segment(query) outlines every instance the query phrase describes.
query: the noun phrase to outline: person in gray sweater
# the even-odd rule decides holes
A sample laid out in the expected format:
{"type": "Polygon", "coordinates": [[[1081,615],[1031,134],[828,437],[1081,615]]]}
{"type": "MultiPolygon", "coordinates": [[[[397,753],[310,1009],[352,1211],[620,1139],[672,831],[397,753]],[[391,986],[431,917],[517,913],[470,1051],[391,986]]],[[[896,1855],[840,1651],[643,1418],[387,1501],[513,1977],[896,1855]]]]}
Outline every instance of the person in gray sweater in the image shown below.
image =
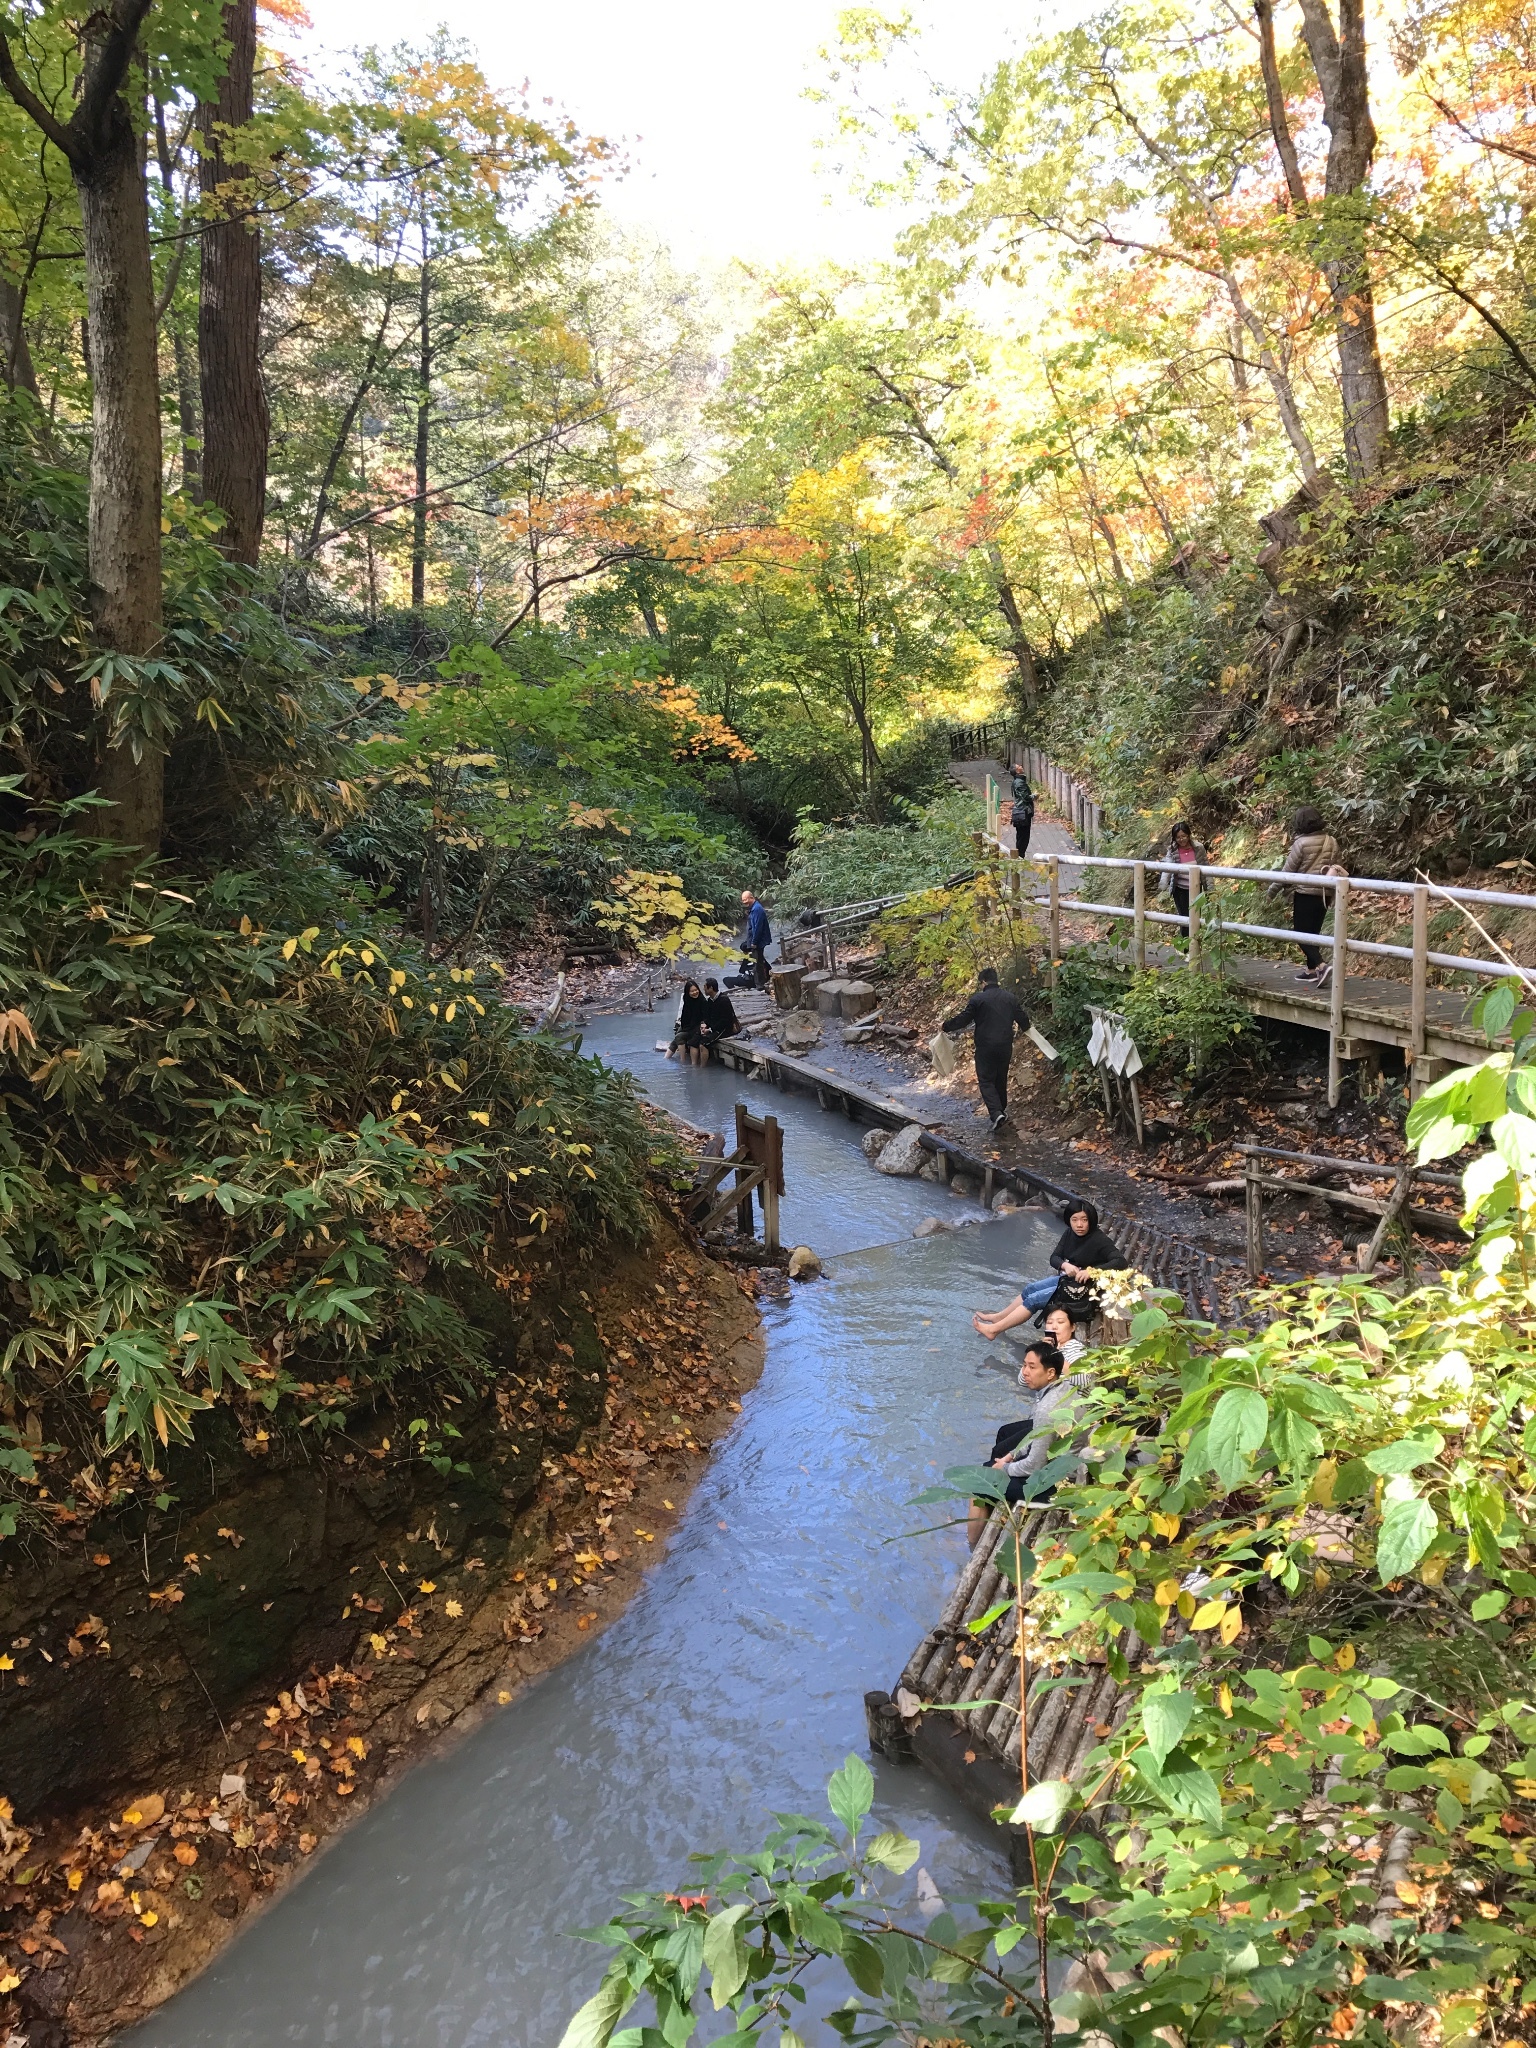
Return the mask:
{"type": "MultiPolygon", "coordinates": [[[[1080,1395],[1092,1385],[1089,1374],[1065,1375],[1062,1353],[1050,1342],[1041,1339],[1027,1348],[1019,1377],[1028,1411],[1020,1420],[998,1430],[989,1463],[1008,1475],[1007,1500],[1013,1504],[1022,1499],[1032,1477],[1043,1468],[1053,1452],[1053,1439],[1073,1425],[1080,1395]]],[[[968,1516],[968,1541],[974,1549],[991,1514],[994,1502],[986,1499],[973,1499],[968,1516]]],[[[1053,1486],[1033,1497],[1038,1504],[1048,1500],[1055,1490],[1053,1486]]]]}

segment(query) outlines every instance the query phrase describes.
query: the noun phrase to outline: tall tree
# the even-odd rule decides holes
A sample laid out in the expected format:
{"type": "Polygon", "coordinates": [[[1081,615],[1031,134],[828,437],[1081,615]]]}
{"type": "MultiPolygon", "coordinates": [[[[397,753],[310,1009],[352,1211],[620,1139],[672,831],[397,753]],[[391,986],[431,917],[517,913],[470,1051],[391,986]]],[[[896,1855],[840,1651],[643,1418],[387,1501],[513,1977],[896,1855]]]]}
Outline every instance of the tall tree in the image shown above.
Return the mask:
{"type": "MultiPolygon", "coordinates": [[[[0,83],[68,161],[79,201],[89,317],[92,402],[88,544],[94,631],[100,653],[132,658],[154,654],[162,633],[161,534],[161,445],[153,279],[139,137],[123,91],[152,0],[114,0],[85,21],[78,93],[69,121],[62,123],[22,76],[6,33],[0,30],[0,83]]],[[[110,804],[100,828],[127,849],[153,851],[159,846],[163,815],[164,757],[154,732],[117,716],[111,698],[117,677],[100,682],[94,691],[105,707],[97,721],[98,789],[110,804]]]]}
{"type": "MultiPolygon", "coordinates": [[[[1370,202],[1368,183],[1378,139],[1370,107],[1364,0],[1340,0],[1337,31],[1326,0],[1300,0],[1303,37],[1321,93],[1329,140],[1324,179],[1324,205],[1312,245],[1330,293],[1336,323],[1346,461],[1351,476],[1364,479],[1379,470],[1389,422],[1389,402],[1379,343],[1366,239],[1370,202]]],[[[1289,123],[1275,44],[1272,0],[1255,0],[1263,76],[1270,124],[1293,209],[1302,216],[1312,213],[1289,123]]]]}
{"type": "Polygon", "coordinates": [[[269,417],[260,361],[261,269],[259,232],[252,217],[251,166],[241,159],[240,131],[252,122],[256,47],[256,0],[226,0],[222,26],[229,53],[215,95],[198,107],[202,146],[200,180],[209,218],[203,234],[198,333],[203,434],[202,483],[204,494],[226,514],[221,543],[230,558],[254,566],[258,558],[265,512],[269,417]]]}

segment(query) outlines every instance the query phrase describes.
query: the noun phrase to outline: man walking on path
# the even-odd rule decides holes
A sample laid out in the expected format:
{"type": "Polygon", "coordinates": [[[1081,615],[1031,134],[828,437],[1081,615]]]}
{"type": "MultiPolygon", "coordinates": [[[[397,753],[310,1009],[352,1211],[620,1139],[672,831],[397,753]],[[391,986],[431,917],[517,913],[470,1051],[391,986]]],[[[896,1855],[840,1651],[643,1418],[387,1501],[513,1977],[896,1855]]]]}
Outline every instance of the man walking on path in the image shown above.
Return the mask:
{"type": "Polygon", "coordinates": [[[996,969],[989,967],[981,969],[978,988],[962,1011],[940,1027],[948,1034],[974,1026],[975,1064],[979,1090],[995,1132],[1007,1119],[1007,1087],[1015,1027],[1027,1032],[1031,1020],[1015,996],[1000,986],[996,969]]]}
{"type": "Polygon", "coordinates": [[[1010,821],[1015,833],[1015,852],[1018,857],[1026,857],[1034,818],[1035,806],[1034,798],[1023,763],[1015,763],[1012,772],[1010,821]]]}
{"type": "Polygon", "coordinates": [[[741,900],[746,909],[746,928],[745,945],[752,958],[752,971],[756,987],[761,990],[768,987],[770,978],[766,952],[772,938],[771,930],[767,913],[750,888],[742,892],[741,900]]]}

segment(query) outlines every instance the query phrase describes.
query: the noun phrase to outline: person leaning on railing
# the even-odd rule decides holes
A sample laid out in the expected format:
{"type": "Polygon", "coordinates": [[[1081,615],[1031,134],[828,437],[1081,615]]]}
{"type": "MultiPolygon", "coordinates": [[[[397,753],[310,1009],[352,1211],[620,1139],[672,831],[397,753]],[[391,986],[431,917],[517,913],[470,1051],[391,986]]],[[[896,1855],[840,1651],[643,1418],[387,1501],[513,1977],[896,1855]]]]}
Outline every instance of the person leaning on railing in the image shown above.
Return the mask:
{"type": "MultiPolygon", "coordinates": [[[[1327,829],[1321,813],[1311,805],[1298,808],[1292,822],[1293,837],[1284,862],[1284,874],[1321,875],[1337,865],[1339,844],[1327,829]]],[[[1276,895],[1289,886],[1292,894],[1292,926],[1298,933],[1319,934],[1326,916],[1330,892],[1319,885],[1299,883],[1275,883],[1269,894],[1276,895]]],[[[1305,964],[1295,979],[1321,986],[1331,971],[1322,961],[1320,946],[1299,940],[1305,964]]]]}

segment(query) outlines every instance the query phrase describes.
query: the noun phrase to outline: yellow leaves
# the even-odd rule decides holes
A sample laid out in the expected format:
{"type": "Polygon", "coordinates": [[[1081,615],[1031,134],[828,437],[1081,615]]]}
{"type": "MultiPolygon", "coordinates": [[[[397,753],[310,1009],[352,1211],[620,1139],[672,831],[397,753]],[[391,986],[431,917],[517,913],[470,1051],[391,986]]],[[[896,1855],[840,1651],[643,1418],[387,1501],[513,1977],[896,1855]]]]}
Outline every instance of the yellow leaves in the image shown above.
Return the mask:
{"type": "Polygon", "coordinates": [[[84,1869],[77,1866],[69,1869],[66,1875],[67,1889],[72,1893],[78,1892],[83,1884],[86,1873],[84,1869]]]}
{"type": "Polygon", "coordinates": [[[183,1841],[175,1844],[172,1852],[176,1862],[186,1868],[190,1868],[198,1862],[200,1853],[196,1846],[189,1842],[183,1841]]]}
{"type": "Polygon", "coordinates": [[[14,1668],[14,1659],[9,1655],[0,1656],[0,1671],[10,1670],[14,1668]]]}
{"type": "Polygon", "coordinates": [[[356,1735],[347,1737],[345,1747],[348,1752],[360,1760],[366,1759],[368,1753],[368,1745],[364,1739],[356,1735]]]}
{"type": "Polygon", "coordinates": [[[1171,1608],[1179,1600],[1180,1588],[1177,1579],[1170,1577],[1164,1579],[1157,1584],[1153,1592],[1154,1601],[1160,1608],[1171,1608]]]}
{"type": "Polygon", "coordinates": [[[1176,1604],[1177,1610],[1181,1617],[1187,1621],[1191,1621],[1196,1613],[1197,1603],[1194,1594],[1187,1590],[1181,1590],[1178,1594],[1176,1604]]]}
{"type": "Polygon", "coordinates": [[[0,1013],[0,1046],[8,1053],[15,1053],[23,1043],[36,1046],[36,1039],[32,1025],[25,1011],[17,1008],[8,1008],[0,1013]]]}
{"type": "Polygon", "coordinates": [[[445,1603],[445,1613],[449,1619],[456,1619],[461,1618],[464,1610],[461,1602],[456,1598],[449,1598],[445,1603]]]}
{"type": "Polygon", "coordinates": [[[1327,1508],[1333,1505],[1335,1487],[1339,1469],[1337,1461],[1331,1458],[1324,1458],[1314,1472],[1307,1496],[1309,1503],[1327,1508]]]}
{"type": "Polygon", "coordinates": [[[424,1579],[418,1583],[418,1590],[423,1594],[430,1594],[436,1591],[436,1582],[424,1579]]]}
{"type": "Polygon", "coordinates": [[[1227,1602],[1222,1599],[1213,1599],[1205,1602],[1196,1609],[1190,1619],[1190,1626],[1193,1631],[1201,1631],[1210,1629],[1218,1625],[1227,1611],[1227,1602]]]}
{"type": "Polygon", "coordinates": [[[488,1128],[491,1121],[491,1117],[489,1111],[467,1111],[469,1120],[474,1121],[488,1128]]]}
{"type": "Polygon", "coordinates": [[[1174,1947],[1160,1947],[1149,1951],[1143,1959],[1143,1968],[1155,1968],[1176,1958],[1180,1951],[1174,1947]]]}
{"type": "Polygon", "coordinates": [[[1225,1718],[1231,1718],[1233,1711],[1233,1697],[1230,1685],[1224,1682],[1217,1688],[1217,1703],[1219,1710],[1225,1718]]]}
{"type": "Polygon", "coordinates": [[[386,1638],[377,1632],[369,1634],[368,1640],[377,1660],[383,1660],[387,1653],[388,1647],[386,1638]]]}
{"type": "Polygon", "coordinates": [[[124,1825],[135,1827],[152,1825],[161,1819],[165,1812],[165,1802],[163,1796],[153,1793],[138,1800],[122,1813],[121,1819],[124,1825]]]}
{"type": "Polygon", "coordinates": [[[108,945],[114,945],[129,948],[143,947],[153,943],[154,936],[151,932],[127,936],[114,936],[107,941],[108,945]]]}
{"type": "Polygon", "coordinates": [[[1235,1605],[1227,1609],[1221,1620],[1218,1632],[1221,1641],[1225,1646],[1233,1643],[1241,1632],[1243,1625],[1242,1607],[1235,1605]]]}
{"type": "Polygon", "coordinates": [[[147,1928],[152,1927],[158,1923],[158,1913],[152,1909],[145,1909],[139,1915],[140,1923],[147,1928]]]}
{"type": "Polygon", "coordinates": [[[1355,1646],[1351,1643],[1345,1642],[1336,1653],[1334,1661],[1337,1669],[1341,1671],[1347,1671],[1353,1669],[1357,1661],[1357,1654],[1355,1646]]]}
{"type": "Polygon", "coordinates": [[[0,1977],[0,1994],[8,1994],[14,1991],[20,1986],[22,1979],[15,1971],[7,1970],[4,1975],[0,1977]]]}
{"type": "Polygon", "coordinates": [[[297,939],[290,938],[283,942],[281,950],[282,956],[285,961],[293,959],[297,949],[297,939]]]}
{"type": "Polygon", "coordinates": [[[1402,1903],[1412,1906],[1417,1906],[1423,1901],[1423,1888],[1414,1880],[1398,1880],[1394,1887],[1395,1893],[1402,1903]]]}
{"type": "Polygon", "coordinates": [[[1150,1517],[1151,1525],[1157,1534],[1170,1541],[1177,1537],[1181,1524],[1181,1517],[1153,1511],[1150,1517]]]}

